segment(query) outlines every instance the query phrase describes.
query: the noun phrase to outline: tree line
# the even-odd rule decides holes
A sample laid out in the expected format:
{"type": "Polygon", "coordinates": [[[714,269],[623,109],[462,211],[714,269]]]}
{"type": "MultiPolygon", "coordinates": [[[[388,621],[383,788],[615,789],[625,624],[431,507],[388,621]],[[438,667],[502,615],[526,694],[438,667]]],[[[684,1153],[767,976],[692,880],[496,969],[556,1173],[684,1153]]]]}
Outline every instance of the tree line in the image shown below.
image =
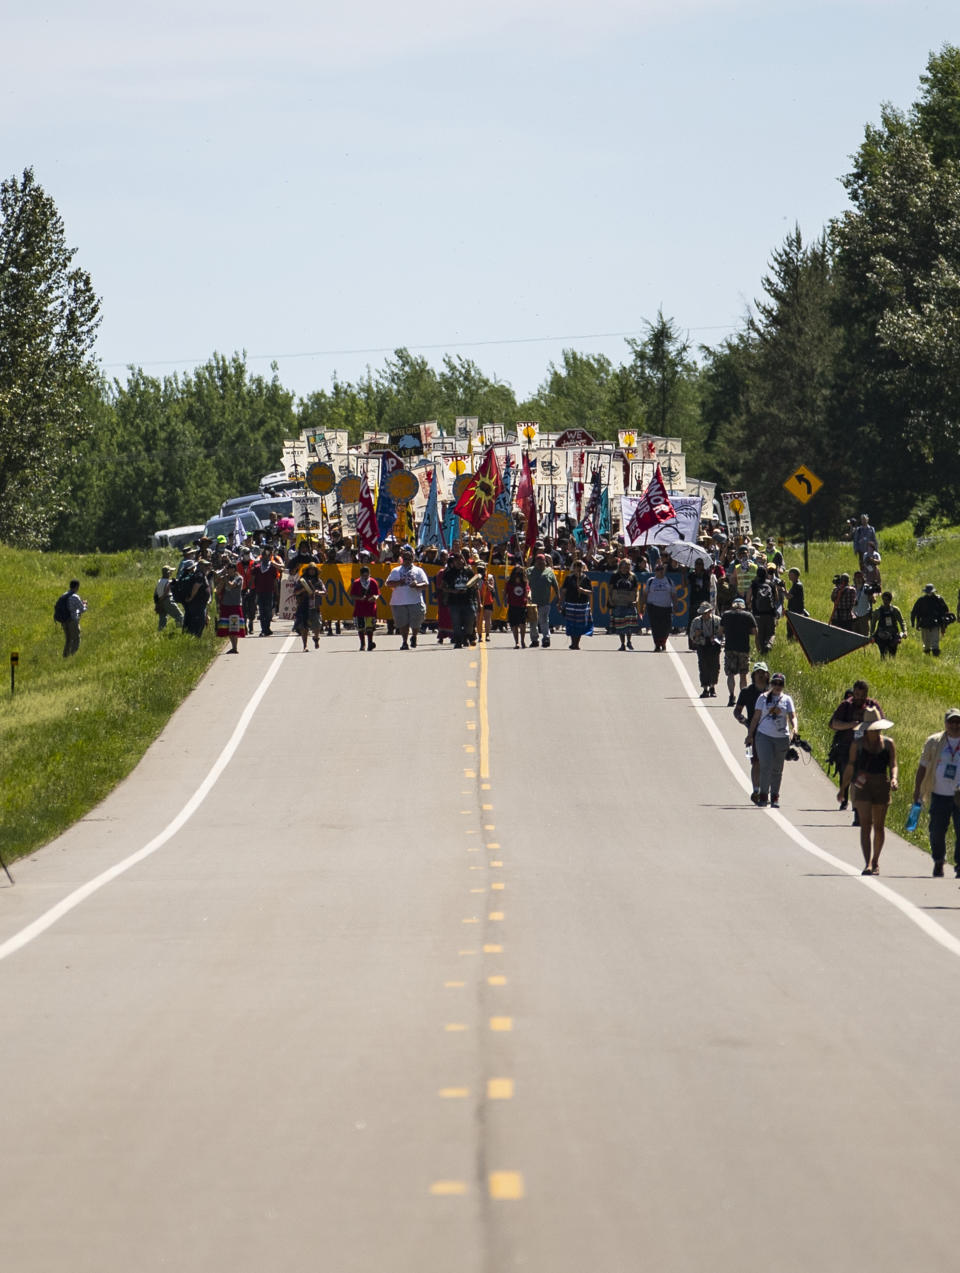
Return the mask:
{"type": "Polygon", "coordinates": [[[912,518],[919,531],[939,517],[955,518],[953,495],[960,473],[960,48],[947,44],[929,58],[915,103],[906,111],[884,104],[879,124],[869,124],[844,182],[850,205],[808,243],[797,227],[772,251],[761,293],[735,333],[714,347],[693,347],[676,321],[661,312],[645,323],[642,338],[626,340],[623,361],[565,349],[530,399],[519,401],[510,385],[486,374],[471,359],[447,355],[438,368],[403,347],[356,382],[339,380],[300,399],[281,385],[275,365],[269,377],[252,374],[243,354],[215,355],[191,373],[155,378],[133,367],[125,383],[103,377],[92,354],[101,312],[92,281],[75,263],[56,207],[29,169],[0,186],[0,541],[81,551],[139,546],[158,528],[202,521],[229,495],[256,489],[259,478],[277,465],[282,442],[305,428],[344,429],[357,441],[365,430],[392,430],[435,418],[449,432],[457,415],[504,422],[536,418],[547,432],[577,426],[611,440],[623,429],[682,437],[689,474],[749,492],[754,518],[767,529],[793,529],[801,512],[781,483],[802,462],[827,480],[810,509],[815,532],[835,535],[843,519],[865,510],[880,524],[912,518]]]}

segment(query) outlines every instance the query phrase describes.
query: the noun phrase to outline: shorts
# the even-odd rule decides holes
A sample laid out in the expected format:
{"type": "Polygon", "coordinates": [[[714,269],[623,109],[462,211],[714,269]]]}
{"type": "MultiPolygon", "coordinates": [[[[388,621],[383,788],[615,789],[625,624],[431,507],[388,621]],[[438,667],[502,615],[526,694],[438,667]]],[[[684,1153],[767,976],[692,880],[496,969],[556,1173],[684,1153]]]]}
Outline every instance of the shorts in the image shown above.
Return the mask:
{"type": "Polygon", "coordinates": [[[884,774],[865,774],[858,776],[863,778],[862,783],[852,782],[849,789],[849,794],[854,805],[861,803],[873,805],[888,806],[891,801],[891,782],[884,774]]]}
{"type": "Polygon", "coordinates": [[[750,653],[733,651],[725,647],[724,654],[724,671],[726,675],[748,674],[750,668],[750,653]]]}
{"type": "Polygon", "coordinates": [[[401,605],[393,604],[391,608],[395,626],[399,628],[411,628],[416,631],[421,627],[427,609],[423,603],[401,605]]]}

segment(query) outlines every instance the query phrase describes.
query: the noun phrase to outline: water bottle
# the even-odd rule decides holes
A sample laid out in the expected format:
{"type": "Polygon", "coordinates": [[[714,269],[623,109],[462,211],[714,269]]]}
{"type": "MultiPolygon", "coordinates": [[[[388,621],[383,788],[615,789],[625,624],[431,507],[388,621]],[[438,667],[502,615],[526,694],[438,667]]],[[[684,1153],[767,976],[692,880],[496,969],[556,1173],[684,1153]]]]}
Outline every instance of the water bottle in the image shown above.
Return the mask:
{"type": "Polygon", "coordinates": [[[921,803],[916,802],[911,805],[906,822],[906,831],[911,832],[917,828],[922,808],[921,803]]]}

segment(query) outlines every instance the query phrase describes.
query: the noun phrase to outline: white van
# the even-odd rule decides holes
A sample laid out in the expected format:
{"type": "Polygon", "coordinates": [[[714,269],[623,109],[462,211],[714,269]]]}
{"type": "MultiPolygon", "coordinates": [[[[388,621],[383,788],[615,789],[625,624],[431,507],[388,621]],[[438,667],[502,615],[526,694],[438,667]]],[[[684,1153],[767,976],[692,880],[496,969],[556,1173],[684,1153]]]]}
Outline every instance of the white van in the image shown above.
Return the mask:
{"type": "Polygon", "coordinates": [[[177,549],[192,543],[204,533],[204,525],[197,525],[172,528],[154,533],[151,541],[153,548],[172,548],[177,549]]]}

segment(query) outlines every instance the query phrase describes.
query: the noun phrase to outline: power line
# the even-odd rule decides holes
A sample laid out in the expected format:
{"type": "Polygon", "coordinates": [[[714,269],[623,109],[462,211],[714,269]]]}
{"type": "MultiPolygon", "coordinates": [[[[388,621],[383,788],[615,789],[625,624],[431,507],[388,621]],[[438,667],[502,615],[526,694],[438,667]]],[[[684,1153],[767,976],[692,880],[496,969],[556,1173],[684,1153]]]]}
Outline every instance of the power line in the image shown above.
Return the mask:
{"type": "MultiPolygon", "coordinates": [[[[390,354],[402,347],[415,351],[450,350],[485,347],[634,337],[640,335],[636,330],[627,331],[557,336],[547,336],[405,345],[401,343],[383,347],[351,348],[267,354],[246,354],[248,361],[274,361],[298,359],[390,354]]],[[[190,358],[155,360],[144,362],[123,361],[102,364],[107,368],[134,366],[142,367],[199,364],[207,360],[203,358],[190,358]]],[[[727,331],[735,329],[736,324],[719,325],[688,328],[688,332],[727,331]]]]}

